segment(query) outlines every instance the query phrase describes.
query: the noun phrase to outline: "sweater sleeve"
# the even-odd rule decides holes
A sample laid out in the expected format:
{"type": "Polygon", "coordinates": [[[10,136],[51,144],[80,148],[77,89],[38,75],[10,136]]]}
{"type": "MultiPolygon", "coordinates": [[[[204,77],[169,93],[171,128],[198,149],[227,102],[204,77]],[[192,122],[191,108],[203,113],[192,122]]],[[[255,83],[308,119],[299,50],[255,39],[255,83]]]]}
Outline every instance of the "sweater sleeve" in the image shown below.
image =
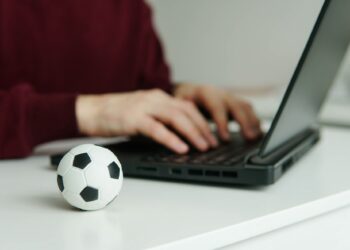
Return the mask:
{"type": "Polygon", "coordinates": [[[0,90],[0,159],[9,158],[24,157],[30,154],[35,146],[46,141],[71,137],[79,136],[75,114],[75,106],[76,94],[40,94],[34,91],[30,84],[26,83],[21,83],[8,90],[0,90]]]}
{"type": "Polygon", "coordinates": [[[164,52],[158,36],[155,31],[152,20],[152,13],[150,8],[144,1],[140,1],[142,5],[141,12],[141,16],[140,20],[142,28],[142,32],[140,41],[142,64],[141,68],[141,72],[140,87],[144,89],[160,88],[170,93],[172,90],[172,86],[170,76],[170,70],[165,59],[164,52]]]}

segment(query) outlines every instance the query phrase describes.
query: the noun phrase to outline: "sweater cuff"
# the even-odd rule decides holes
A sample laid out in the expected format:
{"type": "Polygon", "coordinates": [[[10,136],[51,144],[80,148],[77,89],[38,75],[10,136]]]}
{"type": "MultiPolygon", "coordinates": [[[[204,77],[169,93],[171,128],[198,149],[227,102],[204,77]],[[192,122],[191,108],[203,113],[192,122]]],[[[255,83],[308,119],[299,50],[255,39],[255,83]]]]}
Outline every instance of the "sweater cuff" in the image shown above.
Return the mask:
{"type": "Polygon", "coordinates": [[[30,134],[30,140],[33,147],[41,143],[59,139],[71,138],[81,136],[78,130],[75,109],[77,94],[44,94],[32,93],[32,97],[28,99],[27,107],[28,123],[30,134]]]}

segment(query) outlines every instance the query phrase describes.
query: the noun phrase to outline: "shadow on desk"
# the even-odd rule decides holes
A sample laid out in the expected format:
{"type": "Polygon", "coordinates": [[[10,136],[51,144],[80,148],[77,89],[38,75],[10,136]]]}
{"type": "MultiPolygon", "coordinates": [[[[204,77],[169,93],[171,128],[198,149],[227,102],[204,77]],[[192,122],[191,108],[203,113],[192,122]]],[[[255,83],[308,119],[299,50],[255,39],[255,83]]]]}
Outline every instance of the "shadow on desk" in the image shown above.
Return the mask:
{"type": "Polygon", "coordinates": [[[82,210],[77,209],[71,206],[61,197],[58,194],[54,193],[42,193],[42,195],[23,196],[21,199],[24,203],[30,203],[31,206],[36,205],[42,207],[46,207],[50,209],[53,209],[63,211],[81,212],[82,210]]]}

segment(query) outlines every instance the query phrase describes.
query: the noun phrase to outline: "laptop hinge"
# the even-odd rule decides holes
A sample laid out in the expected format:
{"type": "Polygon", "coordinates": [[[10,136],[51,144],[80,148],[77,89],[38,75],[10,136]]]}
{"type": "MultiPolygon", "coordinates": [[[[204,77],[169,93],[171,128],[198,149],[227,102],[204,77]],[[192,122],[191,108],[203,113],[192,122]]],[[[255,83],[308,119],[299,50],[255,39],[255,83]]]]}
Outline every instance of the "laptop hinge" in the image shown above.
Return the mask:
{"type": "Polygon", "coordinates": [[[254,155],[250,157],[249,162],[258,165],[269,165],[273,164],[277,162],[292,150],[303,142],[309,138],[313,138],[316,141],[318,141],[320,134],[318,129],[312,128],[314,129],[308,129],[298,134],[276,149],[274,150],[266,156],[254,155]]]}

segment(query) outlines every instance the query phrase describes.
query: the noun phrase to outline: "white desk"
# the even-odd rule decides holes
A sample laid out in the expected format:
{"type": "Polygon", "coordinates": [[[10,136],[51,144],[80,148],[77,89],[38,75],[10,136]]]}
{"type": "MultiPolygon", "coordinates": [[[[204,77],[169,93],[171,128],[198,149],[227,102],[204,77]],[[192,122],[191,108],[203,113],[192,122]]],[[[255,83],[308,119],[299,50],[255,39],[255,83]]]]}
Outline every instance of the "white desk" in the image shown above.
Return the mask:
{"type": "Polygon", "coordinates": [[[313,218],[291,226],[287,227],[235,244],[221,249],[222,250],[286,250],[307,249],[314,250],[312,249],[327,250],[346,250],[350,249],[350,242],[349,238],[350,226],[350,206],[345,207],[345,208],[333,211],[324,215],[313,218]]]}
{"type": "Polygon", "coordinates": [[[60,196],[56,183],[56,176],[50,165],[47,157],[37,156],[25,160],[7,161],[0,162],[0,195],[1,199],[0,214],[0,248],[8,250],[17,249],[72,249],[76,250],[103,249],[142,249],[146,248],[165,249],[207,249],[227,246],[304,220],[350,204],[350,168],[349,164],[350,132],[340,129],[328,128],[324,130],[322,142],[301,161],[293,167],[274,185],[264,188],[220,187],[166,182],[126,178],[120,197],[106,209],[94,212],[82,212],[71,209],[60,196]]]}

